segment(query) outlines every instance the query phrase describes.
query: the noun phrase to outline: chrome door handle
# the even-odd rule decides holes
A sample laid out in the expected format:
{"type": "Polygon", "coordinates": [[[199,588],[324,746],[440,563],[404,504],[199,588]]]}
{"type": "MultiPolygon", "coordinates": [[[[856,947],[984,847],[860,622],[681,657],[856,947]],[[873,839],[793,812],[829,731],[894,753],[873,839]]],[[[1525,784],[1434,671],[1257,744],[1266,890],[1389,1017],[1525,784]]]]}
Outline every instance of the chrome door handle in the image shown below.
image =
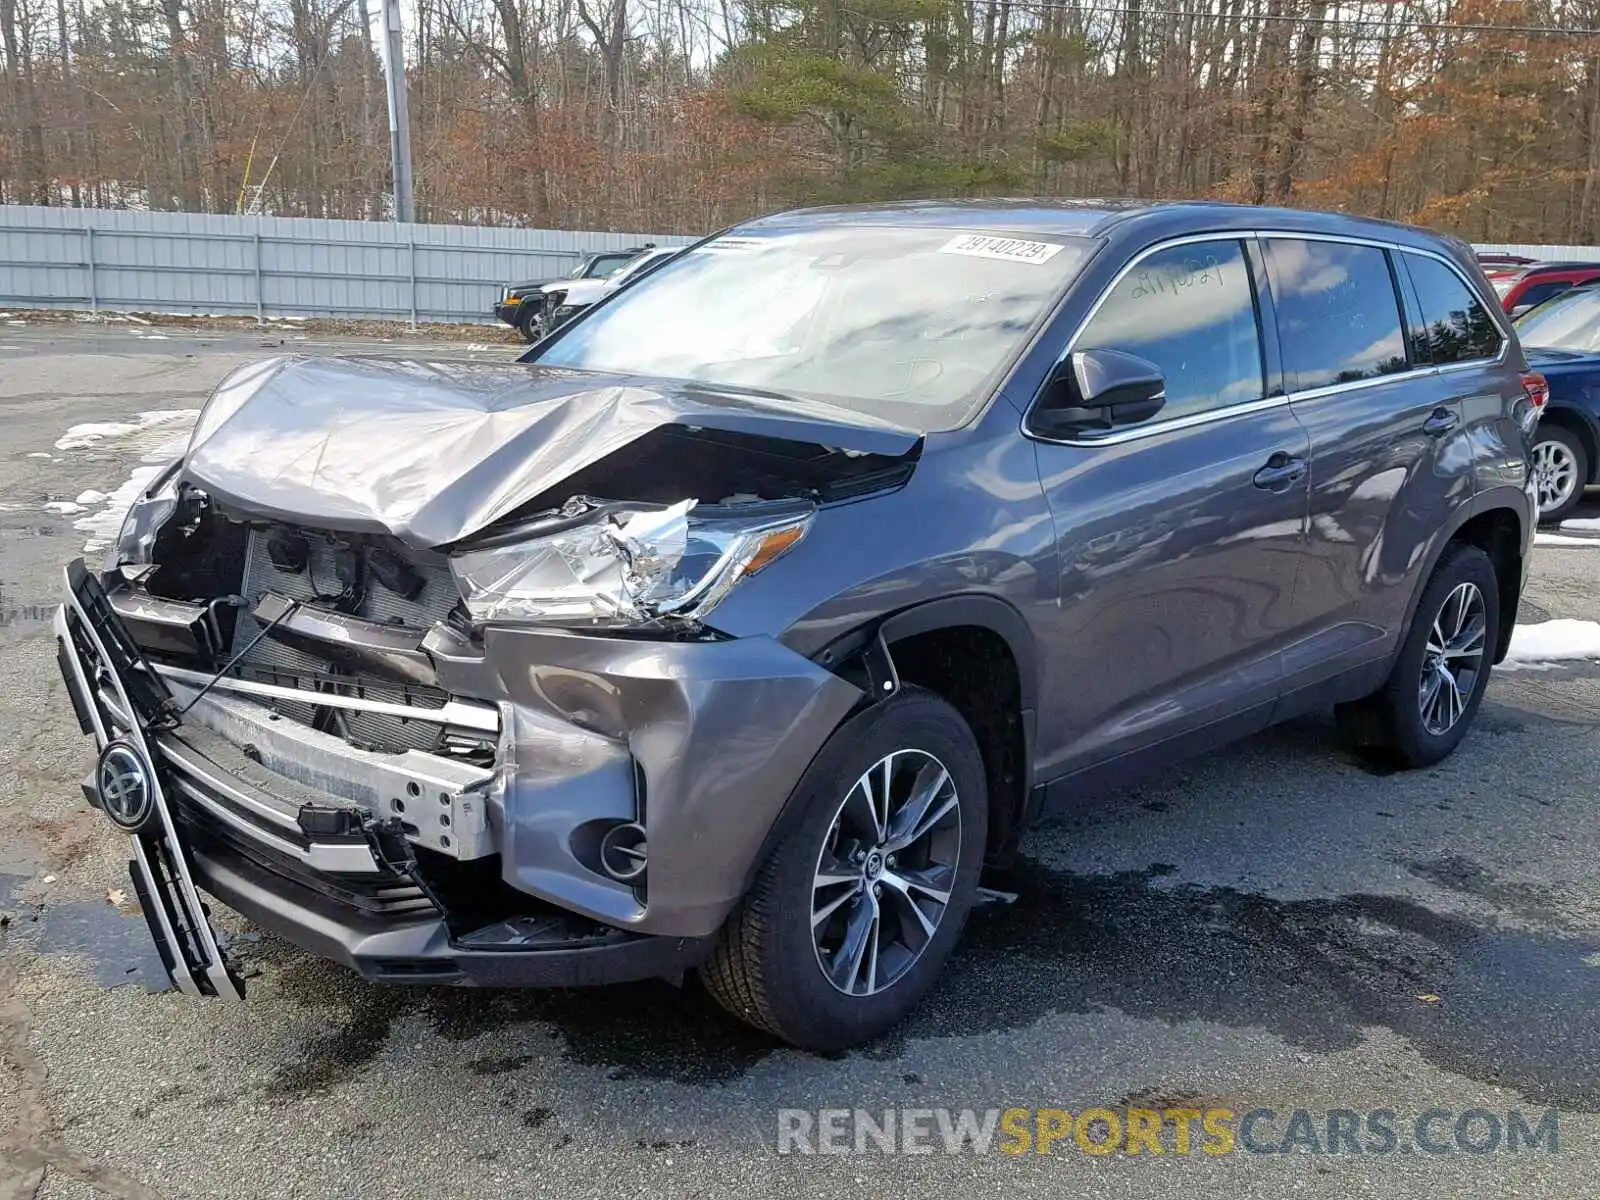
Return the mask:
{"type": "Polygon", "coordinates": [[[1255,473],[1252,483],[1259,489],[1276,492],[1286,491],[1306,474],[1307,460],[1280,452],[1271,456],[1266,464],[1255,473]]]}
{"type": "Polygon", "coordinates": [[[1450,409],[1441,407],[1434,409],[1422,426],[1423,432],[1431,437],[1441,437],[1453,431],[1460,423],[1460,417],[1450,409]]]}

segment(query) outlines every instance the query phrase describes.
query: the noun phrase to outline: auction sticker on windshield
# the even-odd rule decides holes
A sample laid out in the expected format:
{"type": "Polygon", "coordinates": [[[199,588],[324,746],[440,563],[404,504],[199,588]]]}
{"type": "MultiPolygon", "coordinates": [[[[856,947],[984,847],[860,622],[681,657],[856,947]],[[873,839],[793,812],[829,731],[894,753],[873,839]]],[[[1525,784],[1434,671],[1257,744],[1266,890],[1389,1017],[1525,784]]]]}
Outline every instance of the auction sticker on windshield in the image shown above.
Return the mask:
{"type": "Polygon", "coordinates": [[[940,252],[993,259],[1034,263],[1044,263],[1064,248],[1058,244],[987,235],[965,234],[953,238],[940,248],[940,252]]]}
{"type": "Polygon", "coordinates": [[[734,252],[758,250],[770,245],[773,239],[756,236],[745,236],[731,235],[709,241],[698,248],[703,251],[734,252]]]}

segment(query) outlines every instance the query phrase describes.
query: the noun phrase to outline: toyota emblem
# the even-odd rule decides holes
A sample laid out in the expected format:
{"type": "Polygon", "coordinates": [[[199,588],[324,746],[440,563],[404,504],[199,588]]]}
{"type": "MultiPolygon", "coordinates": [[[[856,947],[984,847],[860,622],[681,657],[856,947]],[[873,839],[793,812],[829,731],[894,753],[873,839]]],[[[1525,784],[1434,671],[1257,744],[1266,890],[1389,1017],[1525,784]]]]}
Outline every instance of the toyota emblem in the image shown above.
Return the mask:
{"type": "Polygon", "coordinates": [[[130,834],[139,832],[149,821],[154,811],[155,791],[153,771],[140,751],[126,742],[112,741],[100,754],[96,772],[96,790],[103,810],[114,823],[130,834]]]}

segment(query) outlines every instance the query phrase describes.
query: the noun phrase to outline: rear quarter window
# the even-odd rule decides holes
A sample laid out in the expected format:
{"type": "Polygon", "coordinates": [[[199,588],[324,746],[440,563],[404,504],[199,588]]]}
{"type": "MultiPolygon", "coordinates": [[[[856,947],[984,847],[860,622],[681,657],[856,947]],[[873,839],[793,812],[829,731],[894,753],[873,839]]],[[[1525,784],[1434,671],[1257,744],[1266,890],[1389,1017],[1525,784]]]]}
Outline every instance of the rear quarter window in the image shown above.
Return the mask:
{"type": "Polygon", "coordinates": [[[1447,265],[1429,256],[1405,252],[1398,255],[1410,277],[1421,309],[1419,322],[1413,327],[1413,351],[1419,363],[1446,364],[1496,357],[1504,340],[1501,332],[1485,307],[1461,277],[1447,265]]]}
{"type": "Polygon", "coordinates": [[[1291,390],[1301,391],[1366,380],[1406,370],[1409,365],[1399,306],[1385,251],[1377,247],[1329,241],[1273,237],[1264,241],[1287,379],[1291,390]]]}

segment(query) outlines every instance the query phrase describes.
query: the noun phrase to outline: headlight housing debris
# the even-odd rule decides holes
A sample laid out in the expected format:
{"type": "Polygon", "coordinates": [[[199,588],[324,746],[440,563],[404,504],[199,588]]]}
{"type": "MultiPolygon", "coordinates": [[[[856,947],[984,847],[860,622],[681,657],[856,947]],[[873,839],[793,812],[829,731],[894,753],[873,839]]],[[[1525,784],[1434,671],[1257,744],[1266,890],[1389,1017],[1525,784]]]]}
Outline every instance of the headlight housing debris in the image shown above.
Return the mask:
{"type": "Polygon", "coordinates": [[[145,566],[152,563],[155,543],[161,530],[177,511],[180,500],[178,484],[179,459],[166,468],[148,485],[140,490],[129,508],[105,562],[105,570],[111,570],[121,566],[145,566]]]}
{"type": "Polygon", "coordinates": [[[807,501],[784,501],[702,506],[690,499],[668,506],[637,505],[576,497],[550,518],[516,536],[505,536],[456,552],[449,561],[474,623],[529,623],[563,626],[630,627],[668,619],[696,622],[712,610],[740,580],[759,571],[798,544],[809,527],[816,509],[807,501]]]}

